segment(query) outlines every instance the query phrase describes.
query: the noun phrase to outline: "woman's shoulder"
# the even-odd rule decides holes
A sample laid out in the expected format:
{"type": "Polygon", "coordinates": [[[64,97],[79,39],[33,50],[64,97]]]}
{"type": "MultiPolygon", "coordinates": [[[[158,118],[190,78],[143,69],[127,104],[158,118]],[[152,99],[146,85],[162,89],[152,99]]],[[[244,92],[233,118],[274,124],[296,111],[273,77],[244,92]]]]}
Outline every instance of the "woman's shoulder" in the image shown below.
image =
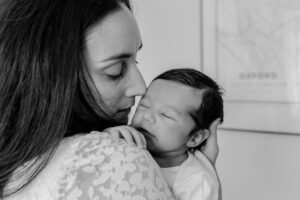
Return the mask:
{"type": "Polygon", "coordinates": [[[148,152],[141,148],[135,145],[131,145],[127,143],[123,140],[115,141],[112,136],[108,133],[104,132],[93,131],[83,135],[79,135],[69,138],[64,139],[60,145],[64,147],[68,147],[67,151],[63,151],[64,155],[64,164],[70,164],[67,162],[73,162],[79,160],[81,161],[76,163],[82,165],[85,160],[89,162],[97,162],[94,164],[105,161],[106,162],[110,161],[113,158],[123,159],[125,158],[130,159],[134,159],[137,157],[143,156],[149,158],[151,157],[148,152]]]}
{"type": "Polygon", "coordinates": [[[110,134],[103,132],[98,132],[94,131],[86,135],[77,136],[73,138],[69,138],[62,142],[69,146],[68,150],[65,155],[61,163],[60,172],[61,175],[57,182],[59,188],[59,197],[62,199],[73,199],[82,198],[91,199],[95,198],[104,199],[131,199],[135,198],[150,199],[171,199],[171,196],[166,185],[159,172],[158,166],[147,151],[134,145],[128,145],[124,140],[114,141],[110,134]]]}
{"type": "Polygon", "coordinates": [[[92,165],[90,164],[97,165],[104,162],[109,164],[113,159],[114,165],[119,164],[124,164],[123,160],[127,160],[129,163],[133,159],[144,157],[144,159],[151,160],[152,162],[152,159],[148,152],[141,148],[134,145],[127,144],[124,140],[119,140],[117,143],[110,134],[105,132],[92,131],[92,132],[83,135],[79,135],[64,139],[59,146],[63,148],[67,147],[67,149],[63,151],[58,151],[63,154],[63,158],[62,167],[67,167],[74,166],[72,167],[84,166],[85,164],[92,165]]]}
{"type": "Polygon", "coordinates": [[[100,148],[101,149],[109,147],[121,148],[134,147],[136,146],[133,146],[127,145],[126,141],[120,140],[117,143],[110,134],[106,132],[92,131],[92,132],[85,134],[80,134],[70,137],[64,139],[61,143],[61,145],[65,145],[69,146],[69,150],[73,152],[73,153],[78,151],[79,150],[84,150],[90,152],[95,152],[93,151],[100,148]]]}
{"type": "Polygon", "coordinates": [[[159,171],[158,166],[147,151],[139,147],[127,144],[123,139],[116,143],[108,133],[94,131],[88,134],[78,135],[63,139],[56,151],[47,165],[42,171],[24,190],[19,192],[8,199],[29,200],[45,199],[49,200],[66,199],[110,199],[114,200],[121,199],[172,199],[171,194],[159,171]]]}

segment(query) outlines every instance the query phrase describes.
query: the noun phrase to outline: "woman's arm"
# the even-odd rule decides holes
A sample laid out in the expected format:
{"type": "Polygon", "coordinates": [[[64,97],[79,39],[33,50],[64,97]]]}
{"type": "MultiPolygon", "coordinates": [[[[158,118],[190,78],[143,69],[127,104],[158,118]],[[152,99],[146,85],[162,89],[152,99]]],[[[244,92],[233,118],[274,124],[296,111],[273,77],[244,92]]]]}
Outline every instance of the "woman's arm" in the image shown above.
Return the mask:
{"type": "MultiPolygon", "coordinates": [[[[209,131],[209,135],[210,135],[206,142],[206,143],[201,149],[202,153],[206,156],[213,166],[215,168],[216,168],[215,164],[216,164],[217,157],[219,152],[219,148],[217,140],[217,128],[220,123],[220,119],[217,119],[210,125],[209,130],[207,130],[205,131],[209,131]]],[[[216,172],[219,183],[219,200],[222,200],[222,187],[218,173],[216,172]]]]}

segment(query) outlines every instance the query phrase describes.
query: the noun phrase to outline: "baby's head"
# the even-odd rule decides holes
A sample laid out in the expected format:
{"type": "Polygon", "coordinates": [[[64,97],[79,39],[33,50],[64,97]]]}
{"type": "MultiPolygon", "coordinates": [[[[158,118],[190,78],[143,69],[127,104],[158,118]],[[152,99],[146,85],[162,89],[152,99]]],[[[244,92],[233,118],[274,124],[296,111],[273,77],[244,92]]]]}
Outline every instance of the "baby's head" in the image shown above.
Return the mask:
{"type": "Polygon", "coordinates": [[[155,78],[148,87],[146,94],[142,97],[132,121],[132,125],[142,132],[147,141],[147,147],[152,153],[163,154],[172,154],[172,155],[192,149],[196,149],[208,136],[208,132],[204,130],[209,128],[210,124],[219,117],[223,122],[223,102],[221,90],[217,83],[203,73],[193,69],[182,68],[180,69],[173,69],[165,72],[155,78]]]}

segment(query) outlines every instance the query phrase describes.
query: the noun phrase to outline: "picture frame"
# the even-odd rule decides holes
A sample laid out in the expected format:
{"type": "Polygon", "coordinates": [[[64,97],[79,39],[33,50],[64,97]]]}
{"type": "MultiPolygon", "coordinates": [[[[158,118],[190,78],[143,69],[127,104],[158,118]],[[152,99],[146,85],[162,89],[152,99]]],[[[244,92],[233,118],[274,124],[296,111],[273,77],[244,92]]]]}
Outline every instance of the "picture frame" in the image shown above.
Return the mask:
{"type": "Polygon", "coordinates": [[[216,80],[224,89],[224,122],[220,127],[221,129],[265,133],[292,134],[300,134],[300,1],[294,0],[202,0],[200,4],[201,9],[201,63],[204,72],[216,80]]]}

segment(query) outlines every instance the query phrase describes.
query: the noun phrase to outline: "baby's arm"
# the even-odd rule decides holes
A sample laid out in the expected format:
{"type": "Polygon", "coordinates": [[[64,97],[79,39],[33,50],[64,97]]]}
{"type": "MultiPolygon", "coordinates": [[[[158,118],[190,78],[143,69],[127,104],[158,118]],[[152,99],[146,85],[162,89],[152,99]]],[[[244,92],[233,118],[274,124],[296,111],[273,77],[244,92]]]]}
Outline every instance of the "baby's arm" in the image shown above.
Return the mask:
{"type": "Polygon", "coordinates": [[[114,140],[118,142],[120,138],[122,138],[129,144],[135,144],[140,147],[145,148],[146,148],[146,140],[144,136],[138,131],[134,128],[130,126],[126,126],[125,125],[121,126],[117,126],[108,128],[103,131],[103,132],[107,132],[111,134],[114,140]]]}

